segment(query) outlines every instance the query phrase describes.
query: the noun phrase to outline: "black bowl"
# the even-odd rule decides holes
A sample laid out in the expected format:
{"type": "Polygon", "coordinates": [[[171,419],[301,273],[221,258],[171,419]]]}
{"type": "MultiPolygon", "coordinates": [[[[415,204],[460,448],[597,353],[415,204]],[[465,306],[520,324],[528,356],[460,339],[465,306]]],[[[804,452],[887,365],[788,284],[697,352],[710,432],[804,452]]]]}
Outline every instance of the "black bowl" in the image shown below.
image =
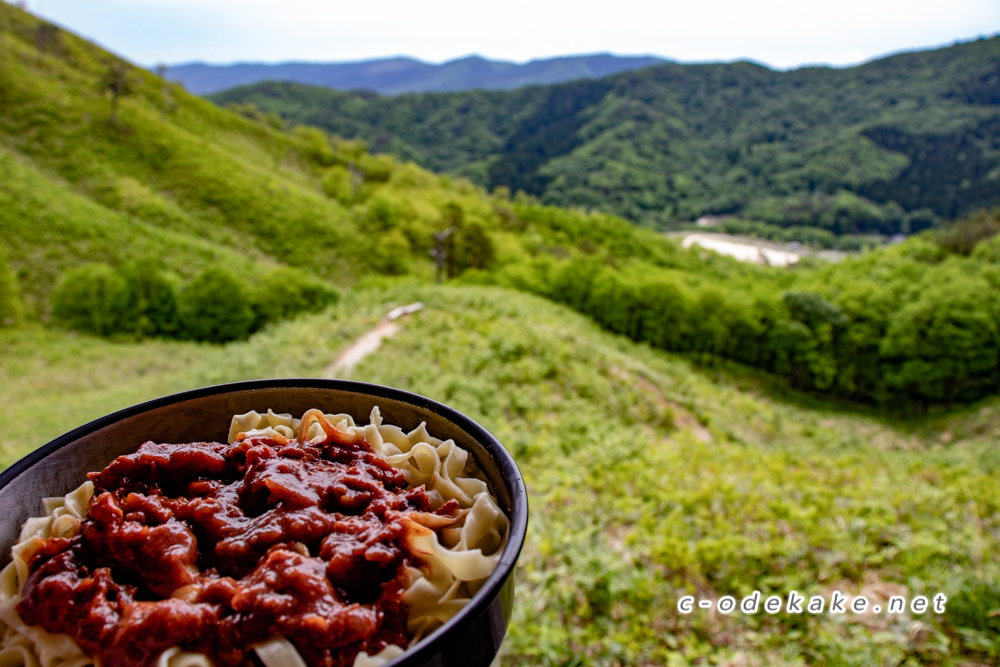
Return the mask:
{"type": "Polygon", "coordinates": [[[97,419],[49,442],[0,473],[0,505],[8,516],[0,525],[0,556],[5,564],[25,519],[43,514],[42,497],[65,495],[85,481],[85,473],[100,470],[118,456],[134,451],[145,441],[165,442],[226,441],[231,416],[254,410],[300,414],[315,406],[328,413],[350,413],[358,423],[367,423],[372,407],[379,405],[384,422],[409,430],[426,421],[428,431],[437,438],[454,440],[473,455],[497,494],[499,504],[511,521],[510,536],[497,568],[484,585],[462,611],[402,656],[389,663],[392,667],[488,667],[498,652],[511,617],[514,592],[514,568],[526,535],[528,506],[524,482],[513,459],[496,438],[470,418],[453,409],[419,395],[392,388],[359,382],[307,378],[248,381],[202,388],[149,401],[97,419]]]}

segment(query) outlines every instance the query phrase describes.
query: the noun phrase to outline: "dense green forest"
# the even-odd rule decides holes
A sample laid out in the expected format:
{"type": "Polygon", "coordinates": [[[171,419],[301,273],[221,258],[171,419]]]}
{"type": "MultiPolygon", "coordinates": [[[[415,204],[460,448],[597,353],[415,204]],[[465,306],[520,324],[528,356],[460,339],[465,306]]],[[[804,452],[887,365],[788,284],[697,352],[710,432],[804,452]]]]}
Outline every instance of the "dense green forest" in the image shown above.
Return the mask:
{"type": "Polygon", "coordinates": [[[692,65],[667,64],[605,78],[503,92],[476,91],[388,97],[275,82],[238,88],[211,96],[220,104],[252,104],[292,122],[314,125],[341,136],[364,138],[375,151],[393,153],[435,171],[463,175],[488,188],[503,186],[538,196],[544,203],[611,212],[642,224],[663,228],[707,214],[730,214],[781,225],[818,226],[836,233],[908,234],[1000,202],[1000,36],[932,51],[901,54],[847,69],[812,67],[782,73],[751,63],[692,65]]]}
{"type": "Polygon", "coordinates": [[[206,384],[261,377],[324,375],[340,350],[372,327],[390,308],[419,300],[427,305],[349,376],[402,387],[451,404],[489,427],[513,453],[528,482],[533,525],[520,567],[518,601],[503,664],[553,667],[670,664],[818,665],[995,663],[1000,657],[1000,573],[992,556],[1000,547],[997,436],[1000,432],[1000,222],[997,211],[977,212],[944,233],[935,231],[831,265],[807,260],[788,270],[742,263],[700,249],[684,250],[674,240],[616,215],[556,207],[500,187],[489,192],[466,178],[442,175],[258,109],[227,111],[5,3],[0,3],[0,396],[15,426],[0,433],[0,466],[89,419],[147,398],[206,384]],[[675,609],[680,594],[786,593],[793,588],[808,594],[949,595],[946,615],[682,616],[675,609]],[[450,228],[439,286],[435,286],[435,234],[450,228]]]}

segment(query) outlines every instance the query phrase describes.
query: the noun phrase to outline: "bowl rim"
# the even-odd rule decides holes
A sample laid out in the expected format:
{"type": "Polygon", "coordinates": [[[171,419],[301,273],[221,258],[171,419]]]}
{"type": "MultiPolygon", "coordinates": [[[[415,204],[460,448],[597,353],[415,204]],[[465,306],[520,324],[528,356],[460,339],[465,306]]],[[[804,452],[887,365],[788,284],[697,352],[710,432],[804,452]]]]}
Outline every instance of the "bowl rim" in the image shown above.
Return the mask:
{"type": "Polygon", "coordinates": [[[90,421],[63,434],[30,452],[0,473],[0,488],[5,487],[49,455],[86,435],[125,419],[159,408],[186,401],[221,394],[276,388],[313,388],[346,391],[397,401],[439,414],[458,426],[476,440],[495,460],[503,477],[509,481],[511,489],[511,525],[507,543],[495,570],[463,609],[436,630],[400,656],[386,663],[386,667],[426,661],[439,652],[438,648],[449,634],[471,626],[500,594],[509,577],[514,575],[515,565],[526,540],[528,513],[527,492],[523,478],[512,456],[496,437],[474,420],[455,409],[422,395],[388,386],[351,380],[316,378],[305,377],[248,380],[207,386],[166,395],[124,408],[90,421]]]}

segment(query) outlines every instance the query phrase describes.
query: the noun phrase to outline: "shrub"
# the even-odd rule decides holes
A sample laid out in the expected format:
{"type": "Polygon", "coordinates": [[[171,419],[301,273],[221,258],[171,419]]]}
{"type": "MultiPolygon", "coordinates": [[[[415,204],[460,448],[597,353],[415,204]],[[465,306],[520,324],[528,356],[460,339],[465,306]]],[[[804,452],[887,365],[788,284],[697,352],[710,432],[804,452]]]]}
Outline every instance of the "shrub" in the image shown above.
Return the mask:
{"type": "Polygon", "coordinates": [[[392,174],[394,165],[393,159],[387,155],[375,155],[365,154],[358,159],[357,165],[367,181],[378,182],[385,182],[389,180],[392,174]]]}
{"type": "Polygon", "coordinates": [[[339,293],[323,281],[300,270],[286,267],[278,267],[268,271],[262,275],[255,295],[254,304],[258,325],[291,317],[302,312],[315,312],[339,300],[339,293]]]}
{"type": "Polygon", "coordinates": [[[970,219],[958,223],[948,230],[938,232],[934,238],[939,245],[952,253],[969,256],[980,243],[994,237],[1000,232],[1000,209],[995,209],[991,211],[981,211],[970,219]]]}
{"type": "Polygon", "coordinates": [[[167,337],[176,337],[179,333],[180,328],[178,306],[178,292],[175,281],[171,280],[163,270],[161,261],[155,258],[135,260],[122,271],[128,286],[127,320],[124,327],[140,336],[167,337]]]}
{"type": "Polygon", "coordinates": [[[321,182],[324,193],[328,196],[336,200],[345,205],[349,205],[354,201],[355,195],[355,185],[352,184],[352,175],[347,167],[337,165],[332,167],[324,172],[321,182]]]}
{"type": "Polygon", "coordinates": [[[74,268],[63,274],[52,296],[52,311],[55,319],[71,329],[105,336],[126,330],[127,317],[129,308],[129,290],[126,281],[119,272],[106,263],[93,263],[74,268]]]}
{"type": "Polygon", "coordinates": [[[241,281],[226,268],[212,267],[204,271],[181,292],[180,318],[183,334],[192,339],[217,343],[221,343],[246,337],[252,331],[256,318],[248,292],[241,281]]]}
{"type": "Polygon", "coordinates": [[[399,219],[399,214],[398,209],[391,199],[381,195],[372,198],[368,205],[365,216],[365,227],[368,231],[377,232],[385,232],[397,227],[399,219]]]}
{"type": "Polygon", "coordinates": [[[335,155],[327,136],[323,131],[315,127],[307,126],[297,126],[294,131],[294,135],[301,143],[301,151],[305,157],[320,166],[329,166],[335,162],[335,155]]]}
{"type": "Polygon", "coordinates": [[[481,224],[473,223],[460,229],[453,235],[454,239],[452,254],[448,259],[449,277],[453,277],[468,269],[487,269],[494,263],[496,253],[492,240],[481,224]]]}
{"type": "Polygon", "coordinates": [[[370,265],[377,271],[392,275],[402,275],[407,273],[409,269],[411,250],[410,242],[400,229],[393,229],[379,234],[373,240],[372,252],[369,256],[370,265]]]}

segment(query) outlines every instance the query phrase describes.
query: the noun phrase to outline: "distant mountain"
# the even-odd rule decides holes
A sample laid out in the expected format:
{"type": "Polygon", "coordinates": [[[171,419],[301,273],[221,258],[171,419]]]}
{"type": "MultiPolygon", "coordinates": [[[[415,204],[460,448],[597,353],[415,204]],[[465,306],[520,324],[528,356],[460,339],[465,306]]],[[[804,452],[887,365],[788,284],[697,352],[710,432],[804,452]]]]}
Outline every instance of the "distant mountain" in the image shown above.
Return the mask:
{"type": "Polygon", "coordinates": [[[491,90],[510,90],[530,85],[545,85],[580,79],[593,79],[667,62],[657,57],[625,57],[606,54],[598,54],[537,60],[522,64],[490,60],[474,56],[435,65],[404,57],[345,63],[318,63],[296,62],[274,64],[240,63],[229,65],[213,65],[201,63],[178,65],[167,69],[166,78],[182,83],[188,91],[198,94],[209,94],[238,86],[249,85],[264,81],[280,81],[319,86],[341,90],[368,90],[387,95],[415,92],[444,92],[476,89],[491,90]]]}
{"type": "Polygon", "coordinates": [[[545,203],[607,211],[650,226],[667,227],[705,215],[730,214],[783,225],[819,226],[835,233],[908,233],[1000,202],[1000,36],[935,50],[900,54],[850,68],[809,67],[781,73],[750,62],[688,65],[669,63],[603,78],[509,91],[473,91],[380,96],[371,93],[343,92],[288,83],[263,83],[214,95],[217,103],[251,103],[294,124],[315,125],[335,134],[365,139],[374,150],[395,153],[436,171],[465,176],[486,187],[504,186],[538,196],[545,203]]]}

